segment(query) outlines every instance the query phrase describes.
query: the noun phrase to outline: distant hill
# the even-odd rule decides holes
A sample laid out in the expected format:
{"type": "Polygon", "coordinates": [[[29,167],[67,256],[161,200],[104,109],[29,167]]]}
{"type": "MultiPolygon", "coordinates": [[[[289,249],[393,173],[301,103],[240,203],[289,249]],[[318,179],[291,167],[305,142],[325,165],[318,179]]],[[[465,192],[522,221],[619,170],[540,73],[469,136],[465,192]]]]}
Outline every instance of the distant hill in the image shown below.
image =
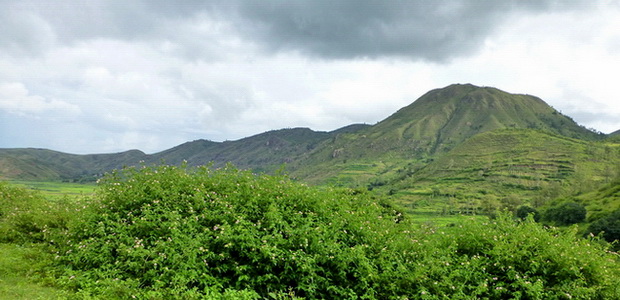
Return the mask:
{"type": "Polygon", "coordinates": [[[543,130],[569,137],[589,140],[600,139],[599,135],[579,125],[570,118],[563,115],[535,96],[510,94],[494,88],[455,84],[445,88],[433,90],[424,95],[410,105],[401,109],[386,119],[373,126],[360,131],[356,135],[340,141],[335,141],[331,147],[334,151],[339,149],[337,156],[355,158],[380,155],[388,153],[409,157],[419,154],[431,154],[448,151],[474,135],[487,131],[505,128],[525,128],[543,130]]]}
{"type": "Polygon", "coordinates": [[[350,184],[360,179],[373,177],[378,173],[389,173],[408,164],[424,165],[429,158],[447,153],[465,141],[481,133],[501,129],[527,129],[540,130],[567,137],[590,141],[599,140],[602,136],[579,125],[570,118],[563,115],[535,96],[510,94],[494,88],[476,86],[468,84],[456,84],[443,88],[430,91],[408,106],[401,109],[389,117],[375,125],[351,134],[344,134],[326,142],[309,156],[307,161],[298,166],[292,166],[296,175],[314,182],[320,182],[326,177],[332,181],[350,184]]]}
{"type": "Polygon", "coordinates": [[[313,131],[307,128],[291,128],[271,131],[235,141],[230,141],[219,143],[201,140],[186,143],[165,151],[151,155],[148,160],[152,162],[164,161],[173,164],[180,164],[184,159],[191,165],[202,165],[212,162],[219,166],[230,162],[241,168],[255,169],[257,171],[271,171],[283,164],[292,162],[302,157],[313,150],[320,142],[330,137],[334,133],[313,131]]]}
{"type": "Polygon", "coordinates": [[[0,179],[41,180],[92,181],[105,172],[114,169],[141,164],[157,164],[162,162],[170,164],[181,164],[184,160],[190,165],[200,165],[212,163],[216,166],[222,166],[229,162],[240,168],[254,169],[258,172],[267,172],[276,170],[283,164],[293,162],[307,155],[324,140],[340,134],[354,132],[370,126],[362,124],[354,124],[329,132],[318,132],[305,128],[296,128],[276,130],[267,132],[235,141],[217,142],[202,140],[188,142],[158,153],[148,155],[138,150],[132,150],[120,153],[79,155],[65,153],[44,149],[27,148],[23,149],[0,149],[0,179]]]}
{"type": "Polygon", "coordinates": [[[607,140],[611,142],[613,142],[620,143],[620,130],[614,132],[610,134],[609,133],[607,140]]]}
{"type": "Polygon", "coordinates": [[[191,141],[158,153],[147,155],[137,150],[114,154],[76,155],[41,149],[0,149],[0,178],[10,178],[52,180],[91,179],[105,171],[127,165],[160,163],[179,164],[185,160],[190,165],[213,163],[218,166],[231,162],[241,168],[253,169],[258,172],[273,172],[284,164],[292,176],[311,183],[328,183],[359,186],[386,181],[396,184],[394,177],[403,176],[402,172],[415,173],[441,158],[479,134],[504,129],[530,129],[555,136],[586,142],[595,141],[603,137],[587,130],[534,96],[510,94],[492,87],[479,87],[468,84],[456,84],[429,92],[374,126],[358,124],[352,125],[330,132],[319,132],[304,128],[274,130],[235,141],[217,142],[202,140],[191,141]]]}
{"type": "Polygon", "coordinates": [[[134,165],[147,158],[146,154],[138,150],[132,150],[120,153],[79,155],[64,153],[45,149],[27,148],[25,149],[0,149],[0,178],[9,179],[34,180],[82,180],[91,181],[96,179],[96,177],[109,170],[121,168],[126,165],[134,165]]]}

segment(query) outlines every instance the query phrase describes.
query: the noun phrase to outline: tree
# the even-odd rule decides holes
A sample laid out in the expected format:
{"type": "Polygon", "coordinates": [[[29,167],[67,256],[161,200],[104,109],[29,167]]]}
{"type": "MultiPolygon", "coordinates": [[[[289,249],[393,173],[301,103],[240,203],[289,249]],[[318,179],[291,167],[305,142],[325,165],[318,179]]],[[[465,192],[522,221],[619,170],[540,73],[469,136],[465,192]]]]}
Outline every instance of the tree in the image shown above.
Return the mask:
{"type": "Polygon", "coordinates": [[[515,214],[516,217],[523,220],[527,218],[528,215],[532,214],[535,221],[538,222],[540,219],[540,213],[536,209],[526,205],[521,205],[517,210],[515,214]]]}
{"type": "Polygon", "coordinates": [[[565,202],[556,206],[548,208],[545,212],[544,217],[545,220],[557,223],[559,225],[569,225],[574,224],[585,221],[587,211],[585,207],[581,204],[574,202],[565,202]]]}
{"type": "Polygon", "coordinates": [[[603,218],[597,220],[592,223],[588,228],[588,233],[597,234],[601,234],[602,238],[609,242],[620,240],[620,208],[607,216],[603,218]]]}

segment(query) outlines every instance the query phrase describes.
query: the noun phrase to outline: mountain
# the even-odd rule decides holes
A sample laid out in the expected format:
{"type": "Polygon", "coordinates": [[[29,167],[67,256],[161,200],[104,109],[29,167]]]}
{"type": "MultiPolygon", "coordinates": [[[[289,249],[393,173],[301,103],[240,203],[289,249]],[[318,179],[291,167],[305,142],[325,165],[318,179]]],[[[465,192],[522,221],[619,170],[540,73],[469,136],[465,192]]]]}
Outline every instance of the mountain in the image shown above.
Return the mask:
{"type": "Polygon", "coordinates": [[[235,141],[228,141],[219,143],[202,140],[186,143],[165,151],[154,154],[148,160],[152,162],[157,162],[161,160],[173,164],[180,164],[184,159],[191,165],[201,165],[213,162],[217,167],[230,162],[241,168],[249,168],[258,171],[273,171],[281,165],[299,159],[311,151],[322,141],[330,137],[334,133],[313,131],[307,128],[291,128],[271,131],[235,141]]]}
{"type": "Polygon", "coordinates": [[[162,162],[170,164],[181,164],[184,160],[190,165],[200,165],[212,163],[217,167],[222,166],[229,162],[240,168],[246,168],[253,169],[258,172],[268,172],[277,170],[282,164],[289,163],[302,158],[309,153],[323,141],[339,134],[356,132],[369,126],[362,124],[354,124],[329,132],[318,132],[305,128],[296,128],[276,130],[267,132],[235,141],[217,142],[202,140],[188,142],[158,153],[148,155],[138,150],[132,150],[120,153],[79,155],[65,153],[44,149],[0,149],[0,179],[41,180],[58,180],[91,181],[106,171],[139,164],[157,164],[162,162]]]}
{"type": "Polygon", "coordinates": [[[608,141],[613,142],[620,143],[620,130],[613,132],[609,134],[607,139],[608,141]]]}
{"type": "Polygon", "coordinates": [[[109,170],[121,168],[126,165],[135,165],[140,161],[146,159],[147,155],[138,150],[132,150],[120,153],[79,155],[65,153],[44,149],[29,148],[25,149],[0,149],[0,178],[30,180],[83,180],[92,181],[99,175],[109,170]]]}
{"type": "Polygon", "coordinates": [[[526,128],[543,130],[569,137],[591,140],[599,138],[599,135],[579,125],[570,118],[561,114],[540,99],[534,96],[509,94],[495,88],[456,84],[440,89],[432,90],[408,106],[401,109],[386,119],[373,126],[339,142],[335,141],[329,150],[337,151],[339,157],[355,158],[390,154],[408,157],[446,152],[474,135],[487,131],[505,128],[526,128]]]}
{"type": "Polygon", "coordinates": [[[218,166],[231,162],[241,168],[248,168],[260,172],[273,172],[285,163],[292,176],[313,183],[330,183],[348,185],[366,185],[378,179],[396,184],[392,177],[400,177],[403,169],[408,173],[414,173],[481,133],[504,129],[524,129],[537,130],[553,135],[585,141],[594,141],[602,137],[586,129],[555,110],[540,99],[533,96],[512,94],[490,87],[479,87],[469,84],[457,84],[430,91],[412,103],[375,125],[352,125],[330,132],[319,132],[304,128],[274,130],[235,141],[215,142],[204,140],[191,141],[158,153],[148,155],[136,150],[116,154],[74,155],[40,149],[0,149],[0,177],[30,179],[53,179],[90,178],[105,171],[125,165],[134,165],[142,161],[147,164],[165,162],[171,164],[179,164],[185,160],[190,165],[213,163],[218,166]]]}
{"type": "Polygon", "coordinates": [[[570,118],[561,114],[537,97],[526,95],[510,94],[492,87],[479,87],[469,84],[457,84],[430,91],[408,106],[403,108],[375,125],[351,134],[344,134],[326,142],[309,156],[302,164],[291,166],[296,176],[317,183],[327,180],[332,183],[348,185],[372,179],[379,173],[390,173],[407,165],[413,164],[418,168],[427,163],[431,158],[448,152],[465,141],[481,133],[501,129],[536,129],[563,136],[591,141],[601,139],[601,136],[579,125],[570,118]]]}

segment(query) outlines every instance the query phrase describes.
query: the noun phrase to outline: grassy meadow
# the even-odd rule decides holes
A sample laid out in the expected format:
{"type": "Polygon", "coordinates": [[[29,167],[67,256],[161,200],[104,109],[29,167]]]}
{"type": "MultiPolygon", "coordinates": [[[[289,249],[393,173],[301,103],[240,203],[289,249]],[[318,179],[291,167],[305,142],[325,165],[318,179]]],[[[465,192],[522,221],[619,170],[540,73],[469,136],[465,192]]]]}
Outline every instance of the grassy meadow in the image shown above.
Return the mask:
{"type": "Polygon", "coordinates": [[[77,183],[54,181],[36,181],[16,180],[12,180],[8,182],[13,185],[22,187],[40,192],[41,194],[50,199],[57,199],[65,197],[69,197],[71,198],[91,196],[96,187],[96,183],[77,183]]]}

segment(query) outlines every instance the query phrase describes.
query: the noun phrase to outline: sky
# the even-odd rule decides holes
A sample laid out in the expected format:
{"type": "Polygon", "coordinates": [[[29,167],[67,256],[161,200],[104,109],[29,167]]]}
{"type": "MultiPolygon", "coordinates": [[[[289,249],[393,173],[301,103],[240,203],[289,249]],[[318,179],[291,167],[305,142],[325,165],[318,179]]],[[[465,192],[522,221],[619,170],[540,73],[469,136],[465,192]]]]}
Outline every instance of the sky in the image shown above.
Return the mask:
{"type": "Polygon", "coordinates": [[[135,148],[152,154],[198,138],[216,141],[235,140],[275,129],[301,127],[327,132],[354,123],[376,124],[431,90],[457,83],[496,87],[507,92],[535,95],[584,126],[607,134],[620,129],[620,103],[616,89],[620,83],[620,1],[494,0],[411,0],[407,1],[333,0],[210,1],[117,0],[0,0],[0,148],[44,148],[76,154],[121,152],[135,148]]]}

